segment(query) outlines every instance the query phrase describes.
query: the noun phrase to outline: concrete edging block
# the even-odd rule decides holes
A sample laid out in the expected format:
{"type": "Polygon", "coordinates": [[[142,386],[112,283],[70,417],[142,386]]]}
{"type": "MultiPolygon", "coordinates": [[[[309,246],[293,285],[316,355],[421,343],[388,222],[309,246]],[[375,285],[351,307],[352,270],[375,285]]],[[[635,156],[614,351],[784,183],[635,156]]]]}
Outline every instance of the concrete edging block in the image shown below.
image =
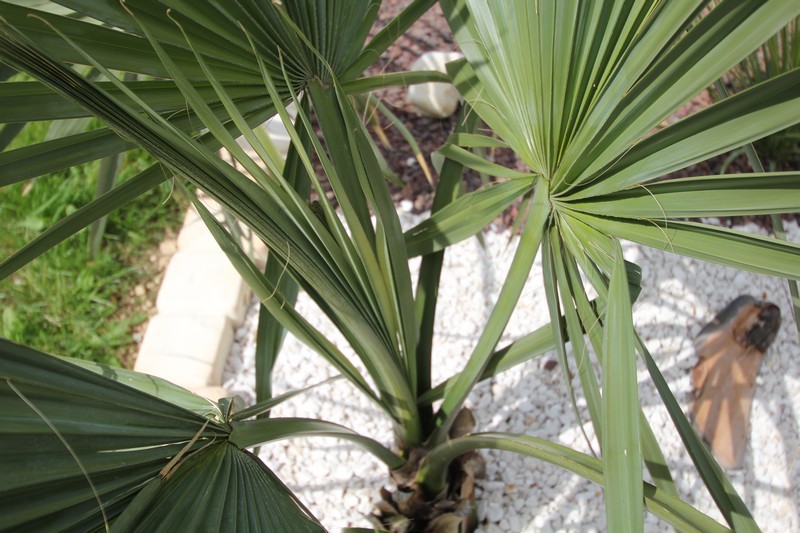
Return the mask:
{"type": "Polygon", "coordinates": [[[151,319],[133,370],[162,377],[184,387],[194,390],[220,385],[225,360],[233,340],[234,329],[229,320],[223,316],[211,317],[159,314],[151,319]]]}
{"type": "MultiPolygon", "coordinates": [[[[194,207],[192,206],[187,212],[181,229],[178,235],[177,242],[177,246],[179,251],[202,252],[214,252],[219,250],[219,246],[194,207]]],[[[210,210],[220,222],[224,220],[221,211],[210,210]]]]}
{"type": "MultiPolygon", "coordinates": [[[[177,250],[187,252],[221,253],[220,247],[193,206],[187,212],[182,227],[177,238],[177,250]]],[[[244,250],[259,267],[263,268],[266,260],[267,250],[261,239],[254,235],[250,234],[248,230],[244,228],[246,235],[242,236],[240,244],[244,250]]],[[[213,200],[208,200],[203,202],[221,223],[225,218],[219,205],[215,210],[213,200]]]]}
{"type": "Polygon", "coordinates": [[[224,315],[237,327],[242,324],[249,301],[249,289],[233,266],[221,250],[214,253],[180,251],[173,256],[167,268],[157,299],[156,306],[159,313],[177,315],[190,315],[203,316],[224,315]]]}

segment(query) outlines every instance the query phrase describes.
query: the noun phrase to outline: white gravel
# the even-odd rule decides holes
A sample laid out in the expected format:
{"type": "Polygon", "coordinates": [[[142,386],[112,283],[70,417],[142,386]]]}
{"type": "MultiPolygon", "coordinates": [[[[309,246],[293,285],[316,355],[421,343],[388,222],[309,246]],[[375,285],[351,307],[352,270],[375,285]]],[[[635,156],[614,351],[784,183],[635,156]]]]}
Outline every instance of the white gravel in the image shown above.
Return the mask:
{"type": "MultiPolygon", "coordinates": [[[[800,531],[800,350],[785,281],[756,275],[631,244],[624,245],[626,258],[639,264],[644,270],[644,286],[633,317],[679,402],[688,410],[690,395],[690,370],[695,362],[693,339],[702,326],[736,296],[746,293],[779,305],[783,318],[781,329],[761,368],[751,415],[751,433],[744,469],[728,474],[765,532],[800,531]]],[[[479,482],[481,532],[586,531],[605,530],[602,488],[541,461],[504,452],[487,451],[487,478],[479,482]]],[[[362,514],[369,512],[381,486],[388,485],[387,472],[382,464],[353,445],[338,440],[320,438],[279,441],[262,447],[261,457],[332,532],[347,526],[368,526],[362,514]]],[[[450,248],[446,256],[436,325],[434,383],[463,367],[496,298],[517,244],[507,233],[485,233],[483,248],[475,237],[450,248]]],[[[560,369],[546,370],[543,363],[556,357],[549,353],[477,386],[468,400],[480,431],[512,431],[545,438],[585,451],[589,451],[572,413],[560,369]]],[[[319,418],[341,423],[391,446],[393,440],[389,421],[343,379],[295,398],[273,410],[274,416],[297,416],[319,418]]],[[[640,395],[644,409],[672,469],[681,496],[715,518],[722,520],[683,448],[645,368],[639,366],[640,395]]],[[[289,335],[274,375],[275,393],[313,384],[335,374],[332,367],[289,335]]],[[[225,369],[225,388],[252,403],[254,382],[253,357],[257,302],[253,303],[245,323],[239,330],[225,369]]],[[[549,321],[541,280],[541,264],[539,259],[501,345],[549,321]]],[[[296,305],[301,313],[342,348],[344,340],[304,294],[296,305]]],[[[648,514],[646,531],[671,531],[668,525],[648,514]]],[[[792,241],[800,242],[800,228],[793,222],[786,227],[792,241]]],[[[763,234],[754,224],[739,229],[763,234]]],[[[419,219],[403,213],[406,226],[419,219]]],[[[582,397],[583,420],[589,420],[582,397]]]]}

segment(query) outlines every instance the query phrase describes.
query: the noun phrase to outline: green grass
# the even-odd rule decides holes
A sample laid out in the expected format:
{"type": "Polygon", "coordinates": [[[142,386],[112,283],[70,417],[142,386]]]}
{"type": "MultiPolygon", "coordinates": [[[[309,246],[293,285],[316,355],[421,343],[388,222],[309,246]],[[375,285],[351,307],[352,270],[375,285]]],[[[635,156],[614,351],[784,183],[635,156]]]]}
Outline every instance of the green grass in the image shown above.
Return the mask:
{"type": "MultiPolygon", "coordinates": [[[[150,258],[155,253],[167,230],[179,228],[186,205],[170,195],[169,184],[164,185],[110,215],[99,254],[90,259],[88,229],[69,239],[0,283],[0,336],[51,353],[118,365],[133,351],[132,328],[144,321],[148,314],[142,310],[143,296],[134,294],[135,287],[148,281],[157,271],[150,258]]],[[[98,161],[40,178],[0,189],[0,258],[6,258],[53,223],[94,198],[98,161]]],[[[128,153],[121,167],[119,179],[127,179],[151,164],[154,160],[141,150],[128,153]]],[[[27,126],[12,143],[10,149],[39,141],[46,135],[48,123],[35,123],[27,126]]]]}

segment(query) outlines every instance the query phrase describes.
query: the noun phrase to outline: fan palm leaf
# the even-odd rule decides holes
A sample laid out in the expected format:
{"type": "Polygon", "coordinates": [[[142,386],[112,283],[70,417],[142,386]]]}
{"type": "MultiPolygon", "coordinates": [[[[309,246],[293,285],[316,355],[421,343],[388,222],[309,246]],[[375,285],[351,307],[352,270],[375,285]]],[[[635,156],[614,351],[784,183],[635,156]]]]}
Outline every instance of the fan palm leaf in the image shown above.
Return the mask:
{"type": "MultiPolygon", "coordinates": [[[[664,175],[799,122],[800,86],[796,69],[664,128],[660,124],[688,99],[699,93],[796,15],[800,8],[791,1],[721,2],[706,16],[696,19],[705,2],[694,0],[673,2],[635,1],[606,3],[449,0],[441,3],[467,61],[449,65],[450,76],[475,112],[509,145],[550,190],[538,208],[552,213],[538,222],[552,228],[552,247],[562,251],[564,264],[580,266],[545,280],[552,293],[555,286],[573,296],[562,303],[566,309],[583,307],[581,330],[589,332],[603,326],[605,342],[596,347],[603,366],[602,401],[589,380],[582,381],[604,455],[608,522],[626,530],[641,530],[641,470],[639,413],[629,405],[636,402],[637,376],[631,371],[636,351],[629,323],[630,299],[621,291],[619,238],[749,270],[796,279],[800,276],[798,245],[682,220],[689,217],[790,212],[800,208],[800,192],[795,174],[704,177],[654,183],[664,175]],[[575,298],[585,276],[599,293],[598,317],[575,298]],[[759,182],[759,193],[749,193],[759,182]]],[[[730,524],[746,528],[756,527],[736,496],[725,499],[716,472],[704,476],[730,524]]],[[[458,404],[466,388],[445,390],[443,408],[458,404]]],[[[487,352],[474,352],[469,364],[479,368],[488,362],[487,352]]],[[[560,316],[560,305],[550,297],[551,317],[560,316]]],[[[572,317],[572,338],[579,331],[572,317]]]]}

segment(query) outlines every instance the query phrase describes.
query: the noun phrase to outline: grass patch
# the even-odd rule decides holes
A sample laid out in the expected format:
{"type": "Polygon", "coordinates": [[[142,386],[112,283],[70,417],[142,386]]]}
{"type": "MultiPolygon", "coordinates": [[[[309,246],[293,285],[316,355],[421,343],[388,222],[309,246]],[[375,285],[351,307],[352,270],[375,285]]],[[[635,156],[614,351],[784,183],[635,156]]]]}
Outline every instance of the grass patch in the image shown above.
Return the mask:
{"type": "MultiPolygon", "coordinates": [[[[186,205],[172,197],[168,183],[130,203],[109,216],[100,252],[93,259],[89,257],[89,231],[84,230],[48,252],[0,283],[0,336],[51,353],[111,364],[130,363],[130,354],[136,350],[132,330],[147,319],[146,298],[154,296],[141,289],[159,272],[153,258],[166,234],[179,228],[186,205]]],[[[0,257],[6,258],[55,222],[94,198],[99,162],[94,162],[0,189],[0,257]]],[[[126,153],[117,182],[130,178],[155,161],[142,150],[126,153]]],[[[9,149],[38,142],[45,138],[48,123],[33,123],[24,128],[9,149]]]]}

